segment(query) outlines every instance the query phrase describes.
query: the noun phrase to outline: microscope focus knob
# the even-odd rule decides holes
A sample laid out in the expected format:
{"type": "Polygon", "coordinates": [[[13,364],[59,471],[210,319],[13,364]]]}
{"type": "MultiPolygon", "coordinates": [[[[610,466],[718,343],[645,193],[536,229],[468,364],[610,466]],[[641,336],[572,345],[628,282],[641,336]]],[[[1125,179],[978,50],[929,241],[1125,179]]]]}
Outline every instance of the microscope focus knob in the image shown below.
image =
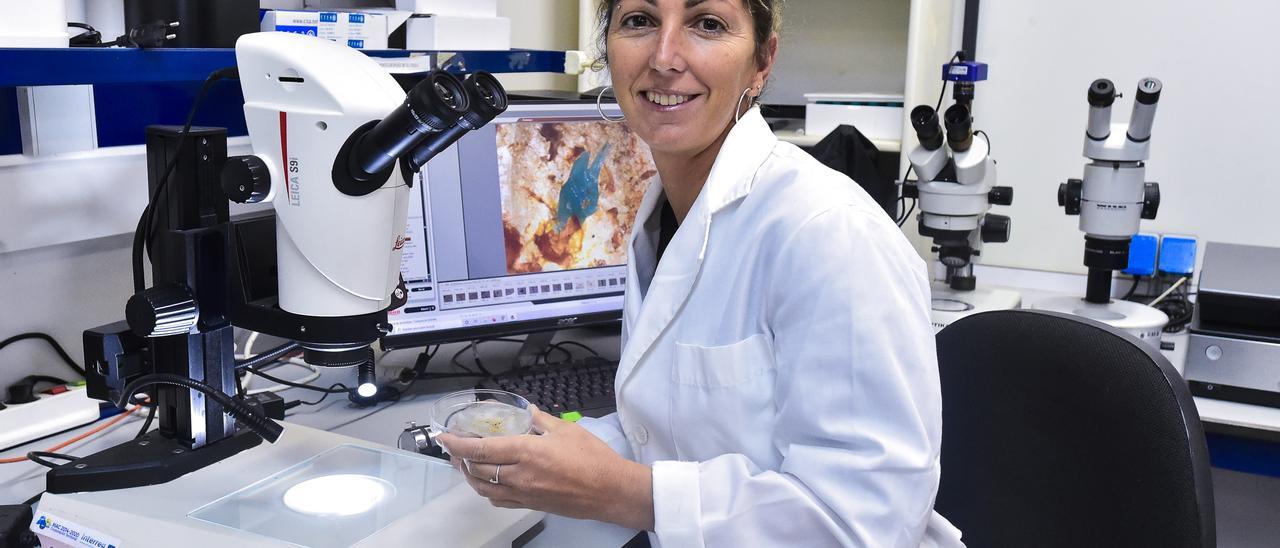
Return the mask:
{"type": "Polygon", "coordinates": [[[1003,243],[1008,242],[1011,234],[1011,221],[1009,217],[1001,215],[991,214],[987,214],[983,219],[981,229],[981,238],[984,243],[1003,243]]]}
{"type": "Polygon", "coordinates": [[[1156,219],[1160,202],[1160,192],[1158,183],[1144,183],[1144,199],[1141,214],[1141,219],[1151,220],[1156,219]]]}
{"type": "Polygon", "coordinates": [[[198,323],[199,311],[195,299],[190,290],[183,284],[168,284],[150,288],[131,297],[126,304],[126,320],[132,331],[139,336],[154,338],[188,333],[198,323]]]}
{"type": "Polygon", "coordinates": [[[265,199],[270,192],[271,186],[269,171],[265,162],[255,155],[229,157],[223,168],[220,182],[224,193],[229,200],[239,203],[257,203],[265,199]]]}
{"type": "Polygon", "coordinates": [[[1069,179],[1066,183],[1060,184],[1058,195],[1058,204],[1065,208],[1066,214],[1071,215],[1078,215],[1081,211],[1081,205],[1083,181],[1079,179],[1069,179]]]}
{"type": "Polygon", "coordinates": [[[988,202],[992,205],[1008,206],[1012,204],[1014,191],[1012,187],[1004,186],[996,186],[991,189],[988,194],[988,202]]]}
{"type": "Polygon", "coordinates": [[[905,198],[919,199],[919,190],[918,183],[910,181],[905,181],[902,186],[902,196],[905,198]]]}

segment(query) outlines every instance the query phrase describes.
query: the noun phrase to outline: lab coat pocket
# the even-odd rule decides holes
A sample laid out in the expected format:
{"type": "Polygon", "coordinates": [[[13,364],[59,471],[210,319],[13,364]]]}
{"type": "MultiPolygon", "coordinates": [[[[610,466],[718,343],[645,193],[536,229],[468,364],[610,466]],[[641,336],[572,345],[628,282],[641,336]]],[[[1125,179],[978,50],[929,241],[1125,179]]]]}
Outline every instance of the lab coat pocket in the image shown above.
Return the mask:
{"type": "Polygon", "coordinates": [[[770,342],[765,334],[757,334],[737,342],[720,346],[702,346],[676,342],[675,365],[672,369],[672,381],[679,385],[694,386],[708,388],[722,388],[742,385],[765,373],[773,371],[775,367],[770,342]]]}
{"type": "Polygon", "coordinates": [[[755,459],[767,459],[771,452],[769,437],[752,434],[759,431],[771,432],[775,421],[774,388],[776,368],[771,342],[767,335],[758,334],[728,345],[707,347],[676,342],[672,372],[672,427],[682,427],[686,432],[676,436],[676,445],[682,459],[704,460],[726,453],[743,453],[755,459]]]}

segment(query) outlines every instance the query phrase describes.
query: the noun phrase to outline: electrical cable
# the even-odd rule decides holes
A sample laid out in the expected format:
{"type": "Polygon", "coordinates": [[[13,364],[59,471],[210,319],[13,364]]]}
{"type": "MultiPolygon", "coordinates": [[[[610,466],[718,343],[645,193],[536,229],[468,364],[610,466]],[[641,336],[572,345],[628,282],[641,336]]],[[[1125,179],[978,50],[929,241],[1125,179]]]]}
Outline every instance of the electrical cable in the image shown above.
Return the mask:
{"type": "Polygon", "coordinates": [[[49,344],[63,361],[67,365],[78,373],[81,377],[85,377],[85,371],[83,367],[74,362],[62,346],[50,335],[42,332],[26,332],[8,338],[0,342],[0,349],[22,340],[37,339],[42,340],[49,344]]]}
{"type": "Polygon", "coordinates": [[[319,389],[324,392],[320,398],[312,402],[298,400],[300,405],[304,405],[311,406],[318,405],[327,399],[328,396],[335,393],[348,392],[352,390],[341,383],[335,383],[327,389],[319,389]],[[342,390],[337,390],[336,387],[342,387],[342,390]]]}
{"type": "MultiPolygon", "coordinates": [[[[320,378],[322,375],[319,368],[313,365],[307,363],[302,359],[292,358],[284,362],[285,363],[300,366],[308,369],[310,373],[304,377],[291,381],[293,384],[308,384],[320,378]]],[[[277,384],[269,387],[247,390],[246,395],[254,395],[271,392],[280,392],[294,387],[284,384],[277,384]]],[[[252,372],[247,372],[248,375],[252,375],[252,372]]]]}
{"type": "Polygon", "coordinates": [[[898,222],[898,226],[903,226],[907,220],[909,220],[910,216],[914,211],[918,203],[918,199],[912,197],[912,202],[909,210],[903,215],[902,219],[898,222]]]}
{"type": "Polygon", "coordinates": [[[148,412],[143,424],[139,431],[135,436],[135,440],[141,438],[149,431],[157,412],[158,405],[153,404],[148,406],[148,412]]]}
{"type": "Polygon", "coordinates": [[[260,370],[253,368],[246,368],[257,375],[269,381],[290,387],[318,392],[328,393],[339,393],[348,392],[352,389],[341,383],[337,383],[329,388],[324,388],[314,385],[298,383],[281,379],[265,373],[260,370]],[[339,390],[334,389],[334,386],[340,386],[343,388],[339,390]]]}
{"type": "Polygon", "coordinates": [[[993,144],[992,146],[991,141],[989,135],[983,130],[977,130],[973,132],[974,135],[981,134],[986,142],[988,146],[988,156],[992,156],[993,144]]]}
{"type": "Polygon", "coordinates": [[[1134,295],[1140,283],[1141,277],[1139,276],[1134,276],[1132,285],[1126,293],[1122,298],[1124,300],[1130,300],[1134,295]]]}
{"type": "Polygon", "coordinates": [[[73,462],[80,459],[80,457],[48,451],[32,451],[27,453],[26,459],[42,466],[49,468],[55,468],[61,465],[50,462],[44,459],[55,459],[73,462]]]}
{"type": "Polygon", "coordinates": [[[139,293],[145,290],[143,252],[145,247],[149,249],[153,233],[153,207],[168,184],[169,178],[175,168],[199,107],[210,89],[220,79],[238,79],[238,71],[234,66],[216,70],[207,77],[194,100],[178,139],[173,156],[168,162],[139,219],[134,235],[132,247],[132,264],[134,292],[139,293]]]}
{"type": "Polygon", "coordinates": [[[600,356],[600,353],[588,346],[584,344],[574,341],[562,341],[551,346],[564,346],[566,345],[581,348],[589,352],[594,356],[600,356]]]}

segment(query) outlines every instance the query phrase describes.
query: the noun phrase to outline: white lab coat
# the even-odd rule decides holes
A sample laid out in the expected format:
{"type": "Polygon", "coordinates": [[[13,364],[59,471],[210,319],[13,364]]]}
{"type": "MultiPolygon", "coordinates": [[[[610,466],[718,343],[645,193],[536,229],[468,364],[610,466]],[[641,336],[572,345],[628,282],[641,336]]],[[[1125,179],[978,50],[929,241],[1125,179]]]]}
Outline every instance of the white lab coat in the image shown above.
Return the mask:
{"type": "Polygon", "coordinates": [[[960,546],[959,532],[932,510],[940,473],[941,404],[925,264],[879,206],[853,182],[772,134],[757,108],[752,110],[732,129],[697,200],[655,267],[662,188],[656,181],[646,193],[631,239],[624,314],[623,347],[616,383],[618,413],[581,423],[629,458],[652,465],[655,530],[650,539],[663,547],[830,546],[960,546]]]}

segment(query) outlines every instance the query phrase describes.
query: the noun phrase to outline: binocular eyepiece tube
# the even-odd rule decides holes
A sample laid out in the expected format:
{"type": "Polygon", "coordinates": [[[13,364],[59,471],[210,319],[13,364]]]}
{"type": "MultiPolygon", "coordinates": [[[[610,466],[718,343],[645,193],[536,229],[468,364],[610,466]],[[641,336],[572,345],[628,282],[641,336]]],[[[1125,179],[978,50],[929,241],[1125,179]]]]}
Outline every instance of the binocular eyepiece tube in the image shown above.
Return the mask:
{"type": "Polygon", "coordinates": [[[1098,141],[1106,140],[1110,135],[1111,108],[1117,96],[1114,84],[1109,79],[1097,79],[1090,85],[1088,93],[1088,101],[1090,106],[1087,130],[1087,135],[1090,139],[1098,141]]]}
{"type": "Polygon", "coordinates": [[[921,105],[914,108],[910,114],[911,122],[921,146],[930,151],[936,150],[942,146],[942,133],[937,114],[934,108],[927,105],[921,105]]]}
{"type": "Polygon", "coordinates": [[[416,172],[434,156],[455,142],[468,131],[481,128],[507,109],[508,101],[505,91],[496,78],[485,72],[472,73],[464,82],[444,71],[434,70],[407,92],[405,102],[380,121],[372,122],[356,130],[343,146],[333,167],[334,185],[343,193],[354,196],[366,195],[380,188],[388,179],[397,161],[402,161],[406,169],[416,172]]]}
{"type": "Polygon", "coordinates": [[[405,162],[408,169],[412,172],[417,172],[432,158],[453,144],[466,132],[483,127],[508,108],[508,99],[504,89],[498,80],[489,73],[481,71],[469,75],[463,83],[469,105],[468,110],[457,120],[456,124],[439,133],[430,137],[413,149],[405,162]]]}
{"type": "Polygon", "coordinates": [[[1162,81],[1149,77],[1142,79],[1139,83],[1127,134],[1127,138],[1131,141],[1140,143],[1149,140],[1151,134],[1156,108],[1162,88],[1162,81]]]}
{"type": "Polygon", "coordinates": [[[973,120],[968,107],[962,104],[954,104],[944,112],[944,121],[946,129],[948,145],[955,152],[965,152],[971,147],[973,140],[972,124],[973,120]]]}
{"type": "Polygon", "coordinates": [[[400,157],[420,143],[431,134],[443,131],[454,125],[470,108],[469,98],[461,82],[448,73],[438,70],[431,73],[408,92],[405,102],[361,136],[349,157],[349,170],[352,178],[358,180],[370,179],[390,169],[400,157]]]}

